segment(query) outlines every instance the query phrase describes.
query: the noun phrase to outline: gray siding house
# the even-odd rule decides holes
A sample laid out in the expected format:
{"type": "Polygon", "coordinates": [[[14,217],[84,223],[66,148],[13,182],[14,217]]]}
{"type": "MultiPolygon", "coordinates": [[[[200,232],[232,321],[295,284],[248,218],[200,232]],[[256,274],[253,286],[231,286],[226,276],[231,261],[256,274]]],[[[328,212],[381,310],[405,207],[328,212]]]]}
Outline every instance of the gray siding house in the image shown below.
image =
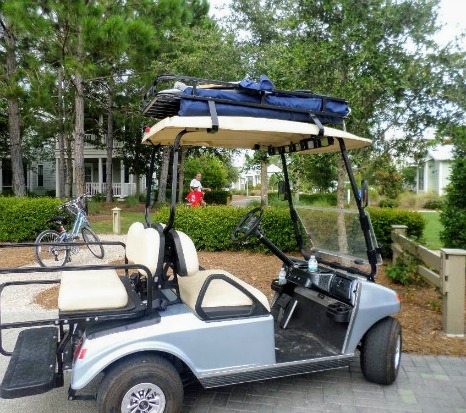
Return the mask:
{"type": "MultiPolygon", "coordinates": [[[[106,150],[98,148],[90,142],[96,142],[96,136],[87,134],[85,137],[84,156],[85,160],[85,171],[86,193],[90,195],[106,192],[107,185],[106,174],[106,150]]],[[[38,161],[26,166],[25,171],[27,190],[38,195],[49,195],[58,193],[59,183],[56,171],[59,166],[59,152],[57,146],[55,150],[55,161],[38,161]]],[[[118,156],[119,143],[115,141],[114,156],[112,166],[113,175],[112,184],[114,196],[123,198],[127,196],[136,194],[136,183],[137,177],[128,173],[123,164],[122,160],[118,156]]],[[[0,159],[0,193],[7,191],[11,191],[12,187],[11,166],[11,162],[9,158],[0,159]]],[[[145,177],[141,177],[138,188],[145,189],[145,177]]],[[[73,194],[77,195],[75,189],[73,184],[73,194]]],[[[69,188],[66,188],[66,193],[69,193],[69,188]]]]}
{"type": "Polygon", "coordinates": [[[446,186],[450,183],[451,165],[453,158],[453,145],[449,144],[445,144],[443,145],[439,145],[428,150],[427,155],[417,167],[416,182],[416,192],[421,193],[434,192],[440,196],[444,195],[446,186]]]}

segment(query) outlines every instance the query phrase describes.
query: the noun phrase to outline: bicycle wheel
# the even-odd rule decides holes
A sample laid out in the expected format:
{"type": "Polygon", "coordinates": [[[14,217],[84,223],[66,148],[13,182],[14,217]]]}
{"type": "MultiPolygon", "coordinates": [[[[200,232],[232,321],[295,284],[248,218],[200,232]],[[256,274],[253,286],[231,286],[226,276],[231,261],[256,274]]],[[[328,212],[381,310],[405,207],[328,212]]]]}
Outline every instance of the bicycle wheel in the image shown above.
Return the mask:
{"type": "Polygon", "coordinates": [[[65,246],[55,245],[39,245],[43,243],[60,243],[60,235],[57,231],[51,230],[45,230],[39,234],[35,241],[36,244],[40,244],[35,247],[35,254],[36,260],[40,265],[42,267],[50,267],[63,266],[69,261],[69,248],[65,246]]]}
{"type": "MultiPolygon", "coordinates": [[[[81,232],[82,232],[83,239],[85,243],[92,242],[101,242],[97,235],[95,234],[93,230],[87,227],[84,227],[81,232]]],[[[104,256],[104,249],[102,245],[103,244],[96,245],[98,244],[91,245],[87,244],[87,246],[92,254],[96,257],[99,258],[103,258],[104,256]]]]}

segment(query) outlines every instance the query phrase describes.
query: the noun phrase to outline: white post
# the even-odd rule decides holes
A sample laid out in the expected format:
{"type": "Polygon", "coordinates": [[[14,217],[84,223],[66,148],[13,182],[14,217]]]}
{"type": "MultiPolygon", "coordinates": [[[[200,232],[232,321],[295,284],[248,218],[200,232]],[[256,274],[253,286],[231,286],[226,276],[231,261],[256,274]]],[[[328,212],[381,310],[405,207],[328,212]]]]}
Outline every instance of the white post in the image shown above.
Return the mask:
{"type": "Polygon", "coordinates": [[[123,198],[128,195],[125,185],[125,178],[124,180],[125,174],[125,170],[123,161],[121,159],[120,164],[120,174],[121,190],[120,197],[123,198]]]}
{"type": "Polygon", "coordinates": [[[113,233],[116,234],[120,234],[121,232],[121,208],[116,207],[112,209],[113,217],[113,233]]]}
{"type": "Polygon", "coordinates": [[[102,193],[103,175],[103,165],[102,158],[99,157],[98,160],[98,187],[99,193],[102,193]]]}
{"type": "Polygon", "coordinates": [[[464,299],[465,283],[465,274],[466,250],[458,249],[441,249],[441,267],[442,287],[443,300],[442,317],[442,327],[444,332],[449,336],[455,336],[464,337],[465,330],[464,321],[465,297],[464,299]]]}

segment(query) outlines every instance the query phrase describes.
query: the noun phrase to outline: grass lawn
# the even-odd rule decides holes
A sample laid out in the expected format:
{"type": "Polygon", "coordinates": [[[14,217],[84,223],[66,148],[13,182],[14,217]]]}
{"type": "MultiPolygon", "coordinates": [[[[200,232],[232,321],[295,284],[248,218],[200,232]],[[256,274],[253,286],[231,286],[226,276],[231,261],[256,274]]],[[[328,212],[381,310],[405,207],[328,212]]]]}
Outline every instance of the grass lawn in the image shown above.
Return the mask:
{"type": "Polygon", "coordinates": [[[424,239],[424,246],[428,248],[433,250],[437,250],[443,247],[443,245],[439,237],[440,232],[443,228],[439,218],[440,212],[421,212],[423,217],[426,222],[423,235],[424,239]]]}

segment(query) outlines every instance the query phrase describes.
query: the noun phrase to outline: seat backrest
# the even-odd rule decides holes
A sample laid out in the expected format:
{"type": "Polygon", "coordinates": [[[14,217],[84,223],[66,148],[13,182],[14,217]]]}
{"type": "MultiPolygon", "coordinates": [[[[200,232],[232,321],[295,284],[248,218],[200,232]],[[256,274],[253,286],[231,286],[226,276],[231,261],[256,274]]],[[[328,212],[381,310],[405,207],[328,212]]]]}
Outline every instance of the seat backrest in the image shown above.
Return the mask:
{"type": "MultiPolygon", "coordinates": [[[[164,258],[160,256],[161,250],[161,236],[159,231],[154,228],[144,228],[144,225],[140,223],[133,223],[128,232],[126,247],[126,255],[129,262],[146,266],[154,276],[154,281],[157,281],[158,269],[160,265],[160,260],[164,258]]],[[[145,270],[139,268],[138,271],[141,275],[147,275],[145,270]]]]}
{"type": "Polygon", "coordinates": [[[143,233],[144,229],[144,225],[140,222],[136,222],[130,225],[127,235],[126,242],[126,257],[129,262],[134,262],[137,255],[137,252],[139,247],[140,239],[143,233]]]}
{"type": "Polygon", "coordinates": [[[170,237],[173,243],[175,256],[174,260],[176,272],[183,277],[193,275],[199,271],[199,261],[197,252],[194,243],[188,235],[181,231],[171,229],[170,232],[170,237]]]}

